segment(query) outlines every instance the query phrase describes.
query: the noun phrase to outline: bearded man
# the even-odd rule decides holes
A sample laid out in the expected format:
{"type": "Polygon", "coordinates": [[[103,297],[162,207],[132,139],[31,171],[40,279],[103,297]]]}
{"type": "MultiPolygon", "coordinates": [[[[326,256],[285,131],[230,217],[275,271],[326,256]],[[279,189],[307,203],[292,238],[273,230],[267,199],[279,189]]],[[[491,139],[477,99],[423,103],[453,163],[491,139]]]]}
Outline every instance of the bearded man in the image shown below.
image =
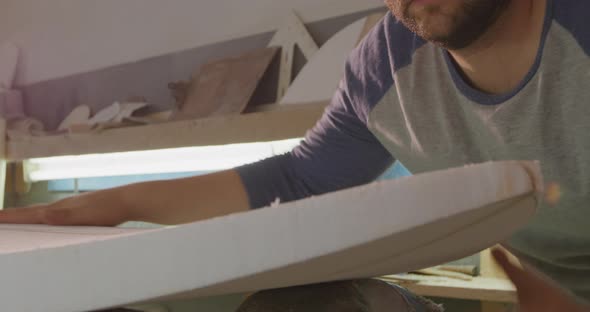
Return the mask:
{"type": "MultiPolygon", "coordinates": [[[[559,201],[542,203],[538,214],[530,224],[504,244],[527,264],[524,269],[514,266],[498,251],[495,256],[518,288],[521,308],[523,312],[590,311],[582,301],[590,299],[590,185],[590,3],[586,0],[385,0],[390,12],[369,34],[347,61],[343,79],[326,112],[302,143],[290,153],[224,172],[182,180],[151,182],[87,194],[47,205],[0,212],[0,222],[25,223],[114,225],[131,219],[163,223],[182,223],[267,206],[278,198],[285,202],[371,182],[397,159],[414,173],[497,160],[540,160],[545,179],[558,186],[561,194],[559,201]],[[555,284],[535,271],[554,279],[555,284]]],[[[371,311],[375,312],[440,311],[440,307],[399,287],[374,280],[361,280],[267,291],[253,295],[239,308],[241,312],[290,311],[371,311]]]]}

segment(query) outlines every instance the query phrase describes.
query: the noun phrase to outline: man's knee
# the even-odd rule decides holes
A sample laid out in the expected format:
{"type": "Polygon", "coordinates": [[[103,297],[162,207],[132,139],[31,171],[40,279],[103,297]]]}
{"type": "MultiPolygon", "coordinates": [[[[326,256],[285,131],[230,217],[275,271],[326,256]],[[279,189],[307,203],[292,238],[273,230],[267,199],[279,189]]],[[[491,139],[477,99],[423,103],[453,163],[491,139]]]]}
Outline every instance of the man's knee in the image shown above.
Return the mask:
{"type": "Polygon", "coordinates": [[[295,287],[258,292],[250,297],[238,308],[237,312],[330,312],[334,311],[351,312],[439,312],[429,308],[439,308],[435,305],[423,308],[418,306],[427,302],[418,300],[413,300],[413,296],[401,288],[376,280],[356,280],[295,287]]]}
{"type": "Polygon", "coordinates": [[[369,308],[355,282],[349,281],[345,282],[337,282],[313,285],[301,286],[263,291],[256,293],[248,298],[239,308],[236,312],[304,312],[324,312],[332,311],[355,312],[370,312],[369,308]]]}

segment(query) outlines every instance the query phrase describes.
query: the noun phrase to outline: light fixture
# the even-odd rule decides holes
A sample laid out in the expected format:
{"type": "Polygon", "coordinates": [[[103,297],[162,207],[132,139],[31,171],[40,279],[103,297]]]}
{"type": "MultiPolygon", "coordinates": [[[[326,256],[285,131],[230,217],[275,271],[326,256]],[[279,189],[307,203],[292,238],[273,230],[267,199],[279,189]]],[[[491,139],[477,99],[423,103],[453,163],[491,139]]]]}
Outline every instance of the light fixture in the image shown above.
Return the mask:
{"type": "Polygon", "coordinates": [[[31,159],[25,162],[25,178],[32,182],[76,178],[102,177],[144,174],[174,173],[200,171],[216,171],[228,169],[288,152],[299,143],[302,139],[291,139],[282,141],[236,144],[217,146],[192,147],[133,152],[129,152],[56,157],[31,159]]]}

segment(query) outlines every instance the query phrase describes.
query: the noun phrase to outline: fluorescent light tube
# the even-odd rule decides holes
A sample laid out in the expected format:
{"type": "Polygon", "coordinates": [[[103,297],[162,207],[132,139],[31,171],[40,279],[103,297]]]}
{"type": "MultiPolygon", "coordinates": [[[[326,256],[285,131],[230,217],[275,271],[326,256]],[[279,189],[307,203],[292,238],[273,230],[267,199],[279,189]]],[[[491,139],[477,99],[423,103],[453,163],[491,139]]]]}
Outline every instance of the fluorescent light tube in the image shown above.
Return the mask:
{"type": "Polygon", "coordinates": [[[228,169],[288,152],[299,143],[301,138],[281,141],[252,143],[197,147],[179,148],[147,151],[55,157],[31,159],[25,162],[25,176],[27,180],[32,182],[65,179],[130,175],[204,171],[216,171],[228,169]]]}

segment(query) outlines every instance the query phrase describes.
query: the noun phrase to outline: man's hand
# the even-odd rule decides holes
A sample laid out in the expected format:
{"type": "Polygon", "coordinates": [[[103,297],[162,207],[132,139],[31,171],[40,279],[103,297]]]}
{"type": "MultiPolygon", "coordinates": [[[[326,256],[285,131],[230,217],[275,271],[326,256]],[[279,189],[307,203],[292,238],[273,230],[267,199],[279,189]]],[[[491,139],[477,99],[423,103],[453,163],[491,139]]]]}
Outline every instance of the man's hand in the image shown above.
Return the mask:
{"type": "Polygon", "coordinates": [[[124,204],[122,199],[117,196],[116,190],[107,190],[84,194],[66,199],[50,204],[35,205],[30,207],[13,209],[8,209],[0,211],[0,223],[23,224],[73,225],[104,226],[114,226],[133,219],[130,209],[124,204]]]}
{"type": "Polygon", "coordinates": [[[527,269],[514,265],[508,258],[504,252],[496,248],[493,252],[493,256],[515,285],[517,289],[520,308],[520,312],[559,312],[563,311],[574,312],[590,312],[590,306],[585,306],[580,304],[568,293],[553,282],[537,273],[527,269]]]}

